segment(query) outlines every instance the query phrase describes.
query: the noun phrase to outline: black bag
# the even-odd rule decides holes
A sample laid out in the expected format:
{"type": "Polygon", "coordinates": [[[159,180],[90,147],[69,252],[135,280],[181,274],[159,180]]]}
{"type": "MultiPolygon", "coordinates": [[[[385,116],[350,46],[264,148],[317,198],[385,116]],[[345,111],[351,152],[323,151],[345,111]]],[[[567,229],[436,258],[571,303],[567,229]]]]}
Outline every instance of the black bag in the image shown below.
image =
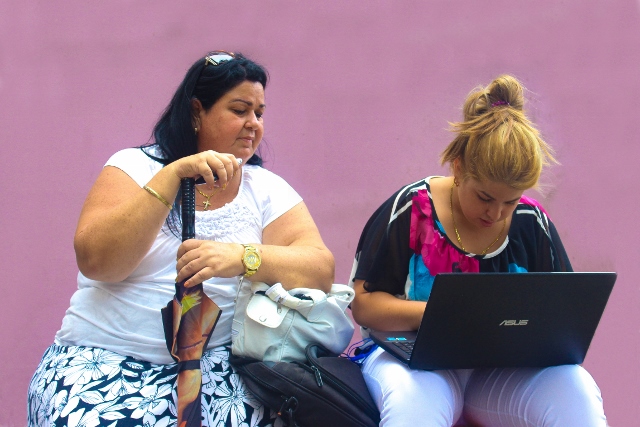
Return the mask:
{"type": "Polygon", "coordinates": [[[278,413],[288,427],[324,427],[329,426],[352,427],[377,427],[380,421],[379,413],[363,379],[359,365],[344,357],[337,357],[321,346],[313,344],[306,347],[307,363],[295,362],[265,362],[231,356],[230,361],[244,380],[246,386],[261,403],[278,413]]]}

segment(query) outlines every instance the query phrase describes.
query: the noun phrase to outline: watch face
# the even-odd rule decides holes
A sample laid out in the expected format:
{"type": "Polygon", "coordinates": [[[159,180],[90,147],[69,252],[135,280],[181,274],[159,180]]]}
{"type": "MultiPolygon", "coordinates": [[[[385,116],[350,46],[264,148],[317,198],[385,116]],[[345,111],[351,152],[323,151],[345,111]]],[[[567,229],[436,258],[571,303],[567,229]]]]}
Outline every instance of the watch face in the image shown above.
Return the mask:
{"type": "Polygon", "coordinates": [[[245,264],[245,266],[249,269],[257,269],[260,265],[260,259],[255,252],[247,252],[244,258],[245,264]]]}
{"type": "Polygon", "coordinates": [[[245,267],[247,271],[246,271],[245,275],[251,275],[257,271],[261,264],[261,260],[260,256],[255,247],[246,244],[245,248],[245,252],[242,260],[245,267]]]}

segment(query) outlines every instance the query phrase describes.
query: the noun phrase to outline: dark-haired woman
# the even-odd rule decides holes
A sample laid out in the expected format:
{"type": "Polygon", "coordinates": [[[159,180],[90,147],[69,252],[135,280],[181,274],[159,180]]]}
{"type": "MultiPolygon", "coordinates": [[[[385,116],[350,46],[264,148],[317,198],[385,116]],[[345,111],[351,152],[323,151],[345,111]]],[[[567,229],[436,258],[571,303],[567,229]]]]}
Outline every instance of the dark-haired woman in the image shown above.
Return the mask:
{"type": "MultiPolygon", "coordinates": [[[[417,330],[429,298],[434,277],[438,273],[571,271],[571,265],[555,227],[539,203],[523,195],[523,191],[536,185],[543,166],[555,161],[550,147],[541,139],[537,130],[523,112],[523,87],[514,77],[505,75],[471,92],[464,105],[464,121],[453,126],[456,136],[443,153],[441,162],[450,166],[452,176],[424,178],[401,189],[380,206],[367,223],[358,244],[353,279],[356,295],[352,305],[354,319],[361,325],[373,329],[390,331],[417,330]]],[[[430,426],[449,427],[464,419],[472,426],[573,427],[606,426],[600,391],[588,372],[578,365],[555,366],[542,369],[490,369],[423,371],[412,370],[381,349],[377,349],[364,361],[363,374],[381,413],[381,427],[430,426]]]]}
{"type": "Polygon", "coordinates": [[[78,286],[53,344],[48,348],[31,382],[28,399],[29,425],[168,425],[176,423],[175,390],[176,367],[166,347],[160,311],[173,297],[175,282],[189,278],[186,287],[203,282],[205,291],[223,311],[202,358],[202,425],[218,426],[245,425],[265,426],[274,424],[269,412],[252,397],[228,362],[235,299],[241,279],[281,284],[287,288],[304,286],[328,291],[334,279],[334,261],[300,196],[283,179],[261,167],[262,162],[256,151],[262,139],[267,74],[261,66],[239,54],[217,51],[195,61],[154,129],[154,144],[118,151],[107,162],[84,203],[74,241],[79,271],[78,286]],[[196,186],[196,239],[181,243],[179,236],[179,189],[181,178],[203,178],[206,183],[196,186]],[[262,259],[259,267],[246,262],[246,256],[262,259]]]}

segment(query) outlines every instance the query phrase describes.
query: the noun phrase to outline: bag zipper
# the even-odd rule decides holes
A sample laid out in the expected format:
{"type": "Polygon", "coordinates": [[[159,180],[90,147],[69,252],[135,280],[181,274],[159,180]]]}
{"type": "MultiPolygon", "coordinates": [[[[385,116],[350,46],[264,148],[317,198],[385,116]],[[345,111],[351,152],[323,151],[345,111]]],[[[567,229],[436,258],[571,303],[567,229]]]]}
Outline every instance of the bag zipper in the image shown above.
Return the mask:
{"type": "MultiPolygon", "coordinates": [[[[253,380],[260,384],[266,388],[281,395],[281,399],[282,397],[286,401],[289,397],[285,396],[283,392],[269,383],[265,381],[261,378],[248,371],[244,370],[243,369],[243,374],[248,376],[253,380]]],[[[267,406],[265,402],[262,403],[266,406],[267,406]]]]}
{"type": "MultiPolygon", "coordinates": [[[[320,369],[314,365],[312,365],[310,361],[309,364],[297,361],[293,361],[293,363],[301,367],[308,372],[313,373],[316,379],[316,383],[319,387],[323,387],[324,381],[322,375],[323,370],[320,369]]],[[[351,390],[347,390],[338,383],[332,378],[328,374],[326,379],[327,379],[330,384],[344,392],[348,392],[348,395],[354,396],[351,390]]],[[[358,421],[349,413],[341,409],[340,410],[342,413],[347,415],[347,416],[355,421],[358,421]]],[[[373,419],[380,419],[377,413],[373,414],[369,414],[367,410],[367,414],[373,419]]],[[[368,405],[361,403],[360,406],[364,406],[368,408],[368,405]]],[[[355,396],[359,399],[360,400],[359,396],[355,396]]]]}
{"type": "MultiPolygon", "coordinates": [[[[331,373],[318,364],[314,363],[316,360],[307,356],[309,366],[314,373],[316,373],[316,381],[318,381],[318,377],[320,377],[320,381],[322,381],[321,373],[329,383],[333,385],[333,386],[342,390],[343,394],[351,396],[362,409],[373,419],[379,419],[378,413],[363,399],[358,395],[354,393],[352,389],[345,388],[340,380],[338,379],[331,373]]],[[[304,366],[308,365],[296,362],[304,366]]]]}

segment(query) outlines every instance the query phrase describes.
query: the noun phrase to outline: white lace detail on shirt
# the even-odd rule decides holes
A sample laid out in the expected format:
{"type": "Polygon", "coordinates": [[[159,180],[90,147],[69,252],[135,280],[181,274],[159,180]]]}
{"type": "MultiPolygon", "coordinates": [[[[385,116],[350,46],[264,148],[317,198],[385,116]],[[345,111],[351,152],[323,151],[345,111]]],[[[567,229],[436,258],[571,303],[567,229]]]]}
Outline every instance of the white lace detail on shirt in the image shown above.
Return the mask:
{"type": "Polygon", "coordinates": [[[212,211],[200,211],[196,212],[196,239],[205,240],[220,240],[229,235],[235,234],[242,229],[256,227],[256,219],[250,209],[243,204],[231,202],[220,208],[212,211]]]}

